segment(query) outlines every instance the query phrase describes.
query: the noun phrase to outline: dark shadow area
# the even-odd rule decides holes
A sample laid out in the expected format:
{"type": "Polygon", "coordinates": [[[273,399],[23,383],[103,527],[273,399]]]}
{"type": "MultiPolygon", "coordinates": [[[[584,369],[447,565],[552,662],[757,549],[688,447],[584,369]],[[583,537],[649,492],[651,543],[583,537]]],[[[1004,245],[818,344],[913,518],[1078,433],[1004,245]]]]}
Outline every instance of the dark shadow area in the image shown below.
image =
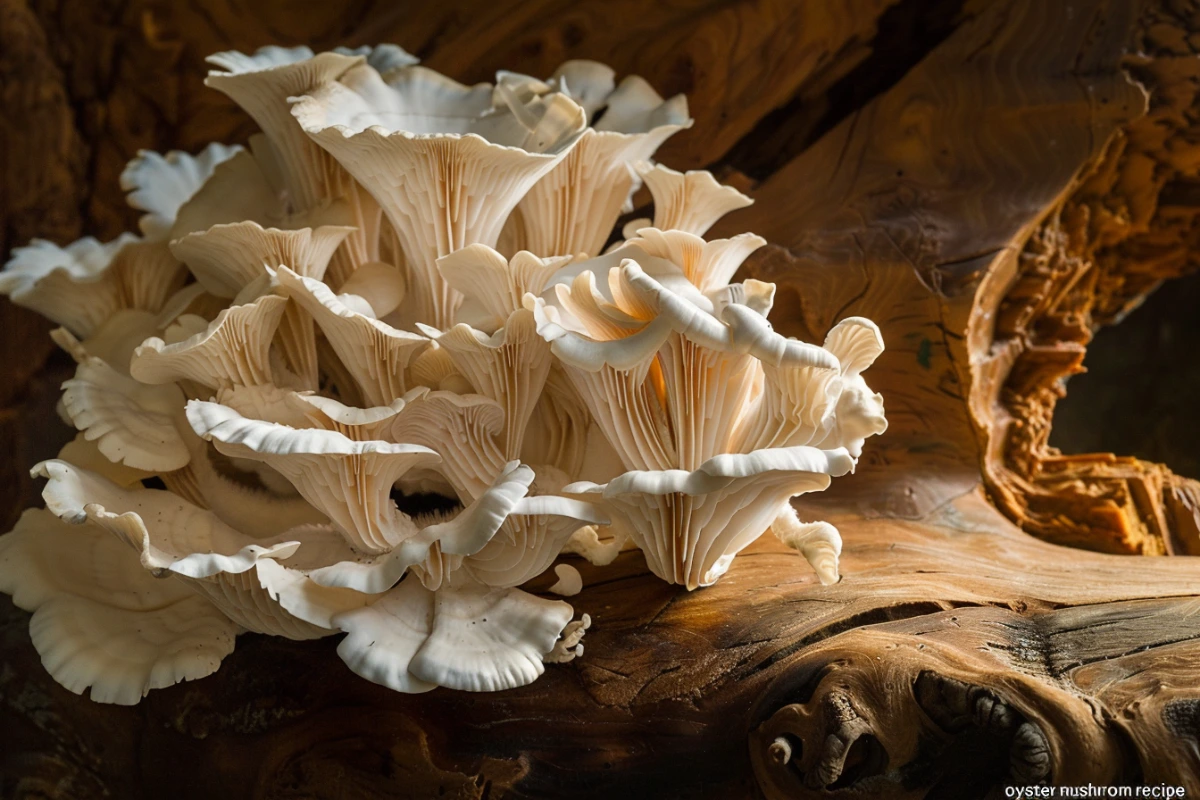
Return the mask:
{"type": "Polygon", "coordinates": [[[1200,479],[1200,272],[1164,284],[1117,325],[1099,330],[1088,349],[1085,362],[1088,372],[1070,378],[1067,395],[1056,405],[1050,444],[1069,454],[1108,452],[1164,463],[1179,475],[1200,479]]]}

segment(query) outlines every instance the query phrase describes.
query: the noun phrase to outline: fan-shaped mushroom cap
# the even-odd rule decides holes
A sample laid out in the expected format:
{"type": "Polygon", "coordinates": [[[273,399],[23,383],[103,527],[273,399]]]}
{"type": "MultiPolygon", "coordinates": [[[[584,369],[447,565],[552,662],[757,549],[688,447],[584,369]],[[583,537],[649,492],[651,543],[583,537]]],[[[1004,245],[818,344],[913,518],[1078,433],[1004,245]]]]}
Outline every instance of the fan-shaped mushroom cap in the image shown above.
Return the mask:
{"type": "Polygon", "coordinates": [[[159,576],[173,576],[204,596],[232,620],[251,630],[298,639],[316,638],[333,632],[296,619],[275,603],[251,573],[262,559],[285,559],[293,555],[302,542],[280,538],[255,540],[225,525],[210,512],[190,504],[170,492],[150,489],[123,489],[105,479],[61,461],[47,461],[36,466],[33,474],[50,479],[42,492],[48,509],[65,521],[77,524],[90,522],[100,526],[140,553],[140,566],[159,576]]]}
{"type": "Polygon", "coordinates": [[[479,311],[478,318],[470,321],[471,326],[490,334],[504,325],[512,313],[523,308],[523,299],[526,294],[541,295],[552,277],[570,261],[569,257],[541,258],[527,251],[518,252],[510,259],[505,259],[499,252],[483,244],[473,244],[437,259],[437,269],[449,285],[465,296],[464,313],[468,304],[473,304],[479,311]]]}
{"type": "Polygon", "coordinates": [[[116,371],[100,358],[88,357],[78,365],[74,377],[63,384],[62,404],[71,422],[89,439],[96,441],[98,448],[110,461],[153,473],[177,470],[187,465],[190,455],[175,425],[185,401],[183,393],[174,383],[157,386],[141,383],[116,371]]]}
{"type": "Polygon", "coordinates": [[[766,244],[766,240],[754,234],[742,234],[730,239],[706,241],[699,236],[682,230],[661,230],[656,227],[639,230],[637,237],[629,241],[627,245],[636,246],[649,255],[669,261],[678,266],[691,283],[705,294],[728,285],[741,265],[750,254],[766,244]]]}
{"type": "Polygon", "coordinates": [[[541,599],[515,589],[492,590],[476,587],[429,592],[417,580],[407,579],[369,606],[336,616],[333,621],[349,634],[338,647],[338,653],[355,674],[398,691],[414,693],[440,686],[469,691],[496,691],[527,685],[544,672],[543,657],[551,652],[572,617],[572,608],[564,602],[541,599]]]}
{"type": "Polygon", "coordinates": [[[650,570],[663,579],[693,589],[714,583],[727,569],[734,556],[762,534],[774,520],[783,504],[797,494],[826,489],[831,479],[853,470],[854,461],[845,450],[820,451],[810,446],[757,451],[746,455],[720,455],[708,460],[696,470],[635,471],[627,473],[602,486],[583,482],[568,486],[562,491],[597,501],[644,552],[650,570]]]}
{"type": "Polygon", "coordinates": [[[0,275],[0,294],[8,295],[14,303],[32,309],[81,337],[88,337],[120,309],[139,309],[155,313],[182,284],[186,276],[180,265],[160,243],[143,242],[131,234],[124,234],[111,242],[103,244],[91,237],[82,238],[64,248],[45,240],[35,239],[27,246],[16,248],[0,275]]]}
{"type": "MultiPolygon", "coordinates": [[[[233,298],[254,280],[281,265],[285,265],[300,275],[321,280],[333,253],[353,228],[345,225],[331,224],[289,230],[266,228],[254,221],[213,225],[204,231],[193,232],[171,242],[171,249],[175,256],[185,263],[207,291],[219,297],[233,298]]],[[[333,211],[330,218],[342,216],[333,211]]]]}
{"type": "Polygon", "coordinates": [[[154,477],[155,473],[130,467],[112,461],[99,450],[95,442],[87,439],[81,431],[58,451],[57,458],[101,475],[123,488],[128,488],[142,485],[142,481],[154,477]]]}
{"type": "Polygon", "coordinates": [[[450,326],[461,298],[438,274],[435,260],[474,242],[494,246],[505,218],[531,185],[555,165],[580,136],[586,124],[583,110],[562,95],[510,103],[508,109],[493,111],[490,86],[465,87],[420,66],[394,70],[386,80],[366,65],[347,71],[339,81],[328,83],[296,101],[292,111],[304,130],[343,165],[379,202],[393,227],[409,267],[410,296],[416,317],[442,329],[450,326]]]}
{"type": "MultiPolygon", "coordinates": [[[[609,517],[594,504],[569,498],[549,495],[529,496],[515,504],[501,531],[477,552],[462,560],[460,571],[473,582],[495,588],[503,588],[519,586],[545,572],[561,552],[575,531],[586,525],[608,523],[609,517]]],[[[462,584],[455,574],[449,578],[454,586],[462,584]]]]}
{"type": "Polygon", "coordinates": [[[232,51],[214,54],[205,60],[224,71],[210,71],[204,83],[229,96],[250,115],[270,139],[281,164],[286,185],[299,210],[309,209],[330,197],[322,170],[325,165],[323,155],[296,126],[289,113],[288,98],[299,95],[337,78],[349,69],[364,62],[363,57],[329,52],[316,55],[307,47],[286,48],[267,46],[250,55],[232,51]]]}
{"type": "Polygon", "coordinates": [[[437,452],[419,445],[353,441],[336,432],[316,429],[294,429],[283,425],[244,418],[234,410],[212,402],[190,401],[186,410],[195,433],[214,442],[221,453],[269,464],[287,478],[307,501],[327,515],[353,547],[366,553],[386,553],[419,532],[409,517],[398,510],[390,497],[392,487],[408,470],[440,461],[437,452]]]}
{"type": "Polygon", "coordinates": [[[175,241],[218,225],[249,221],[257,222],[264,227],[278,227],[294,215],[281,198],[286,197],[286,190],[282,185],[282,175],[275,174],[269,146],[261,134],[251,138],[251,150],[241,150],[214,167],[211,176],[177,210],[167,239],[175,241]]]}
{"type": "Polygon", "coordinates": [[[238,627],[210,602],[180,582],[157,579],[140,564],[137,552],[100,527],[68,525],[46,510],[25,510],[13,531],[0,538],[0,591],[12,595],[15,605],[32,613],[30,635],[46,669],[59,684],[79,695],[91,686],[91,700],[132,706],[151,690],[210,675],[233,649],[238,627]]]}
{"type": "Polygon", "coordinates": [[[285,268],[279,268],[277,278],[283,290],[312,316],[343,364],[359,386],[367,404],[385,406],[404,394],[410,387],[405,374],[412,359],[429,346],[429,340],[423,336],[399,330],[354,310],[320,281],[300,276],[285,268]]]}
{"type": "MultiPolygon", "coordinates": [[[[756,309],[734,303],[720,306],[720,320],[710,312],[716,308],[686,279],[678,292],[678,277],[669,282],[648,274],[638,263],[626,257],[619,268],[608,272],[611,301],[597,292],[591,271],[581,272],[569,288],[557,287],[558,301],[590,335],[585,337],[556,323],[550,309],[539,299],[534,305],[539,318],[539,333],[549,340],[598,425],[628,468],[648,470],[697,469],[707,458],[734,450],[742,418],[761,380],[761,368],[785,364],[837,371],[837,358],[823,348],[780,337],[756,309]]],[[[658,264],[665,259],[650,256],[658,264]]]]}
{"type": "MultiPolygon", "coordinates": [[[[701,236],[718,220],[729,212],[751,205],[754,201],[732,187],[719,184],[709,171],[691,171],[681,173],[661,165],[642,162],[635,167],[651,193],[654,206],[653,227],[661,231],[677,230],[701,236]]],[[[626,228],[636,235],[641,228],[650,226],[637,221],[626,228]]]]}
{"type": "Polygon", "coordinates": [[[464,324],[459,324],[444,333],[418,323],[418,328],[444,349],[477,393],[496,401],[504,407],[504,434],[502,451],[507,459],[519,457],[525,436],[526,425],[539,399],[551,365],[550,346],[538,333],[533,313],[520,308],[510,315],[502,328],[490,337],[464,324]]]}
{"type": "MultiPolygon", "coordinates": [[[[298,526],[328,523],[327,518],[295,493],[290,484],[275,472],[275,482],[262,481],[267,488],[256,488],[246,482],[230,477],[225,466],[217,463],[223,457],[208,443],[195,434],[188,425],[185,418],[177,423],[182,438],[188,448],[190,459],[185,469],[159,474],[168,489],[198,506],[209,509],[221,520],[235,529],[256,537],[275,535],[298,526]],[[279,482],[286,486],[288,494],[278,493],[279,482]]],[[[270,467],[252,462],[245,462],[260,468],[260,475],[270,467]]]]}
{"type": "Polygon", "coordinates": [[[596,62],[572,61],[564,63],[547,83],[506,72],[498,76],[498,91],[506,89],[523,99],[561,91],[585,108],[590,123],[601,108],[607,108],[595,127],[587,129],[580,140],[564,160],[532,187],[515,209],[500,239],[505,253],[525,249],[544,255],[599,254],[620,214],[641,181],[632,166],[649,158],[669,136],[692,125],[685,96],[679,95],[665,102],[643,79],[630,75],[614,91],[613,70],[596,62]]]}
{"type": "Polygon", "coordinates": [[[48,509],[63,520],[76,524],[90,521],[103,527],[140,552],[142,567],[161,573],[168,571],[191,578],[206,578],[221,572],[238,573],[250,568],[258,557],[292,555],[299,543],[252,539],[225,524],[208,511],[197,507],[168,491],[153,489],[124,489],[96,474],[87,472],[62,461],[50,460],[35,465],[32,475],[49,479],[42,493],[48,509]]]}
{"type": "Polygon", "coordinates": [[[427,639],[431,630],[433,610],[433,593],[423,587],[418,580],[410,579],[402,582],[369,606],[337,615],[333,619],[333,623],[348,634],[338,646],[338,655],[354,673],[370,681],[400,692],[413,694],[433,690],[439,684],[418,678],[410,669],[412,659],[427,639]]]}
{"type": "MultiPolygon", "coordinates": [[[[309,211],[331,200],[341,199],[347,203],[356,230],[334,255],[329,271],[332,284],[339,287],[360,264],[379,259],[378,243],[381,211],[378,205],[350,176],[343,167],[310,140],[290,116],[289,100],[338,77],[348,69],[364,62],[364,55],[341,52],[314,54],[307,48],[288,49],[264,47],[251,56],[235,52],[218,53],[207,60],[226,72],[211,72],[204,83],[232,97],[260,125],[270,143],[271,159],[279,164],[278,171],[293,211],[309,211]]],[[[393,45],[385,45],[370,51],[378,64],[393,65],[408,55],[393,45]]]]}
{"type": "Polygon", "coordinates": [[[251,302],[227,308],[202,330],[174,344],[167,344],[162,338],[151,338],[136,350],[131,365],[131,375],[144,383],[161,384],[186,379],[214,388],[233,385],[252,385],[272,382],[269,354],[272,339],[287,304],[287,298],[267,294],[251,302]]]}
{"type": "MultiPolygon", "coordinates": [[[[207,291],[218,297],[235,297],[250,285],[281,265],[286,265],[298,273],[318,279],[324,276],[331,257],[353,228],[342,225],[323,225],[295,230],[264,228],[253,220],[235,223],[214,225],[206,230],[191,233],[171,243],[172,252],[187,265],[207,291]]],[[[304,387],[315,388],[318,381],[318,363],[312,317],[298,306],[288,305],[279,326],[279,341],[285,361],[304,387]]],[[[336,209],[324,216],[337,218],[336,209]]]]}
{"type": "Polygon", "coordinates": [[[753,409],[746,414],[736,449],[745,452],[766,448],[812,445],[825,449],[844,447],[856,458],[860,455],[865,438],[885,432],[887,426],[881,396],[870,391],[860,374],[883,351],[883,343],[877,327],[870,320],[851,316],[837,324],[826,337],[825,349],[839,358],[839,369],[835,370],[787,361],[763,364],[764,379],[761,392],[753,409]]]}
{"type": "MultiPolygon", "coordinates": [[[[372,558],[341,562],[312,572],[312,579],[323,586],[344,587],[371,594],[381,593],[395,585],[408,569],[423,564],[430,556],[430,549],[436,545],[438,553],[453,556],[469,556],[475,554],[492,539],[524,497],[534,476],[532,470],[514,461],[508,464],[489,488],[450,519],[427,526],[389,552],[372,558]]],[[[418,569],[420,579],[432,590],[441,584],[441,574],[431,581],[433,569],[418,569]]],[[[455,566],[462,560],[454,559],[455,566]]]]}
{"type": "Polygon", "coordinates": [[[213,142],[194,156],[182,151],[170,151],[164,155],[148,150],[139,150],[138,155],[127,164],[120,177],[120,186],[127,193],[127,202],[131,207],[148,212],[139,219],[139,227],[147,240],[164,241],[168,239],[180,207],[190,199],[208,179],[219,164],[231,158],[244,149],[239,145],[226,145],[213,142]]]}

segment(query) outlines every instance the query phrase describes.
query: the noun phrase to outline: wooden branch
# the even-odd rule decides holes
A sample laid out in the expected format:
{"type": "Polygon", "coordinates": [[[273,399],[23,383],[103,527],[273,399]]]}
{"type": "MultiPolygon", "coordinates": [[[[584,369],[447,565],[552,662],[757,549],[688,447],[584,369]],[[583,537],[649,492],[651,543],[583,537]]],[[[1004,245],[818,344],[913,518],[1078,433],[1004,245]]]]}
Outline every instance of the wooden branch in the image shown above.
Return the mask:
{"type": "MultiPolygon", "coordinates": [[[[0,0],[0,75],[40,78],[22,108],[41,109],[43,134],[0,126],[18,159],[46,161],[55,180],[20,190],[5,166],[4,231],[11,245],[40,232],[64,240],[84,229],[109,237],[132,222],[116,189],[116,173],[136,147],[196,149],[210,140],[244,139],[251,125],[200,83],[204,53],[267,43],[397,41],[461,80],[485,79],[498,66],[544,75],[564,57],[593,57],[647,76],[663,91],[689,91],[697,126],[661,155],[674,168],[716,163],[759,176],[776,161],[751,155],[792,136],[813,143],[755,188],[756,206],[729,217],[714,235],[756,230],[775,242],[750,265],[754,276],[779,283],[776,328],[815,341],[839,318],[858,313],[879,321],[889,348],[868,376],[886,398],[891,430],[870,443],[856,474],[799,510],[837,524],[846,543],[841,584],[822,588],[796,554],[764,538],[716,586],[688,594],[654,579],[634,552],[601,571],[579,564],[587,587],[572,603],[593,618],[584,656],[523,689],[492,695],[399,695],[348,675],[327,640],[300,644],[248,634],[215,676],[153,693],[136,709],[99,706],[57,687],[43,671],[28,638],[28,614],[0,605],[0,796],[333,798],[338,797],[822,797],[844,788],[864,797],[980,798],[1003,783],[1166,783],[1200,791],[1200,688],[1196,688],[1200,561],[1109,555],[1062,548],[1021,532],[1108,552],[1197,552],[1198,485],[1154,465],[1111,456],[1059,457],[1046,443],[1061,378],[1077,368],[1091,331],[1194,262],[1197,146],[1194,45],[1200,25],[1170,2],[999,0],[946,4],[870,2],[732,2],[428,3],[408,7],[364,0],[346,8],[231,2],[57,4],[0,0]],[[863,70],[889,70],[889,33],[936,17],[946,29],[912,42],[876,97],[838,93],[863,70]],[[69,207],[66,223],[38,212],[69,207]]],[[[13,474],[56,447],[51,397],[65,363],[38,374],[40,329],[14,324],[25,352],[0,422],[13,474]]],[[[32,496],[28,482],[5,489],[11,516],[32,496]]]]}

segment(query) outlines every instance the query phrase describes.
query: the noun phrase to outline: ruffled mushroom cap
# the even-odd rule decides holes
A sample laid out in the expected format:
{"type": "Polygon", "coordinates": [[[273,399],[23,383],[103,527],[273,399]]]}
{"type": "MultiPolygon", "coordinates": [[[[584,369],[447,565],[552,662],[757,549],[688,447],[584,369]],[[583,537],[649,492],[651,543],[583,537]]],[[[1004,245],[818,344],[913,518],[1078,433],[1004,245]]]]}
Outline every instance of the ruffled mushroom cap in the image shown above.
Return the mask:
{"type": "Polygon", "coordinates": [[[188,449],[176,427],[176,420],[186,398],[175,384],[151,385],[142,383],[118,372],[100,358],[89,356],[78,364],[74,377],[63,383],[63,407],[72,424],[90,441],[95,441],[100,452],[112,462],[152,473],[168,472],[184,468],[191,458],[188,449]]]}
{"type": "Polygon", "coordinates": [[[163,155],[149,150],[139,150],[138,155],[128,163],[120,177],[120,187],[127,193],[127,202],[131,207],[147,212],[139,220],[139,227],[147,241],[168,241],[179,210],[205,183],[219,164],[231,158],[243,150],[242,146],[211,143],[195,156],[182,151],[171,151],[163,155]]]}
{"type": "Polygon", "coordinates": [[[561,91],[585,108],[590,123],[601,114],[563,161],[535,184],[517,206],[501,238],[504,251],[528,250],[544,256],[600,253],[628,199],[641,181],[632,166],[650,158],[668,137],[692,125],[683,94],[665,102],[645,80],[630,75],[614,90],[614,71],[602,64],[586,61],[568,61],[545,83],[507,72],[498,76],[498,91],[509,90],[522,97],[561,91]]]}
{"type": "MultiPolygon", "coordinates": [[[[302,420],[297,423],[274,419],[296,427],[316,427],[337,432],[354,441],[408,442],[436,450],[443,458],[434,468],[453,494],[467,499],[480,497],[507,466],[498,444],[503,424],[503,411],[498,403],[478,395],[463,395],[417,387],[388,405],[365,409],[349,407],[335,400],[310,394],[292,393],[285,402],[302,420]]],[[[404,487],[410,480],[407,475],[399,484],[404,487]]]]}
{"type": "Polygon", "coordinates": [[[233,298],[252,282],[278,266],[285,265],[300,275],[320,280],[324,276],[330,257],[353,228],[347,225],[329,224],[293,229],[265,228],[254,220],[213,226],[203,231],[194,232],[171,242],[172,253],[187,265],[198,281],[209,292],[217,297],[233,298]]]}
{"type": "Polygon", "coordinates": [[[195,233],[203,232],[216,225],[250,221],[259,223],[263,227],[286,227],[285,220],[304,216],[293,211],[286,202],[286,191],[282,185],[283,177],[277,171],[269,145],[262,134],[251,137],[249,150],[241,150],[215,166],[209,178],[177,210],[167,240],[175,241],[195,233]]]}
{"type": "Polygon", "coordinates": [[[451,327],[461,296],[444,282],[435,265],[437,259],[474,242],[494,246],[507,215],[530,187],[556,165],[582,134],[586,123],[583,110],[561,94],[510,103],[506,109],[493,110],[490,86],[466,87],[420,66],[393,70],[386,79],[365,64],[348,71],[337,81],[325,84],[296,101],[292,112],[306,133],[330,153],[375,196],[390,221],[404,254],[415,317],[440,329],[451,327]]]}
{"type": "Polygon", "coordinates": [[[258,563],[266,559],[283,560],[292,557],[303,542],[279,537],[256,540],[227,526],[212,513],[192,505],[170,492],[153,489],[123,489],[103,478],[62,461],[46,461],[36,466],[32,474],[50,479],[42,492],[49,512],[72,524],[92,523],[125,544],[147,574],[180,582],[192,591],[204,596],[227,617],[246,629],[297,639],[316,638],[334,633],[296,618],[271,600],[268,593],[254,576],[258,563]]]}
{"type": "MultiPolygon", "coordinates": [[[[459,572],[473,583],[496,588],[517,587],[540,575],[550,567],[575,532],[586,525],[607,524],[610,517],[594,504],[552,495],[528,496],[514,505],[498,534],[477,552],[462,560],[459,572]]],[[[455,573],[449,577],[452,585],[462,584],[455,573]]]]}
{"type": "Polygon", "coordinates": [[[824,451],[809,447],[762,450],[742,455],[720,455],[708,460],[695,470],[631,471],[604,485],[582,482],[566,487],[563,493],[593,500],[612,516],[613,524],[629,535],[642,551],[652,572],[667,581],[692,589],[713,584],[728,568],[734,556],[766,531],[783,506],[794,495],[826,489],[831,478],[851,472],[855,462],[844,449],[824,451]]]}
{"type": "Polygon", "coordinates": [[[267,45],[249,56],[233,50],[212,55],[205,59],[220,70],[209,71],[205,84],[229,96],[253,118],[271,142],[281,165],[285,183],[296,210],[308,210],[331,197],[323,171],[326,165],[324,154],[309,141],[289,115],[288,98],[301,95],[325,83],[335,80],[349,69],[364,62],[363,57],[330,52],[315,55],[308,47],[285,48],[267,45]]]}
{"type": "Polygon", "coordinates": [[[611,300],[597,292],[592,272],[582,271],[569,288],[557,286],[558,301],[589,335],[576,334],[557,322],[543,302],[534,307],[541,315],[538,331],[552,343],[553,352],[560,358],[598,425],[628,468],[645,470],[694,469],[711,457],[732,451],[740,421],[761,379],[761,364],[789,364],[836,370],[839,362],[828,350],[779,336],[757,309],[736,303],[722,305],[720,320],[710,312],[716,308],[691,282],[657,280],[631,259],[624,259],[620,268],[608,272],[611,300]]]}
{"type": "Polygon", "coordinates": [[[628,241],[627,246],[638,248],[649,256],[666,260],[677,266],[694,286],[706,295],[729,285],[738,269],[748,256],[766,244],[766,240],[754,234],[742,234],[729,239],[706,241],[698,235],[681,230],[661,230],[656,227],[641,230],[637,237],[628,241]]]}
{"type": "Polygon", "coordinates": [[[502,451],[507,459],[519,458],[525,437],[526,427],[540,396],[551,365],[550,345],[538,334],[533,312],[519,308],[494,335],[488,336],[462,323],[444,333],[420,324],[419,329],[444,349],[477,393],[501,404],[504,409],[504,426],[502,451]]]}
{"type": "Polygon", "coordinates": [[[226,455],[262,462],[279,471],[307,501],[327,516],[354,549],[371,554],[388,553],[401,543],[417,535],[418,530],[409,517],[398,510],[390,497],[392,487],[408,470],[440,461],[438,454],[425,446],[377,441],[357,442],[331,430],[300,429],[243,417],[232,409],[212,402],[189,401],[187,416],[197,434],[214,442],[218,450],[226,455]]]}
{"type": "Polygon", "coordinates": [[[681,231],[701,236],[717,221],[729,212],[752,205],[753,200],[732,187],[719,184],[710,172],[701,170],[681,173],[659,164],[641,162],[634,167],[651,192],[654,208],[653,224],[646,220],[633,220],[625,226],[626,238],[632,238],[643,228],[652,227],[662,231],[681,231]]]}
{"type": "Polygon", "coordinates": [[[13,531],[0,537],[0,592],[12,595],[15,605],[32,613],[30,635],[46,669],[59,684],[79,695],[91,686],[91,700],[132,706],[151,690],[211,675],[233,649],[238,627],[209,601],[180,582],[157,579],[140,564],[137,552],[99,526],[71,526],[45,510],[25,510],[13,531]]]}
{"type": "Polygon", "coordinates": [[[156,313],[183,283],[187,274],[161,243],[139,241],[133,234],[124,234],[111,242],[103,244],[91,237],[82,238],[64,248],[45,240],[35,239],[28,246],[16,248],[0,275],[0,294],[8,295],[14,303],[32,309],[81,337],[89,336],[121,309],[138,309],[156,313]]]}
{"type": "Polygon", "coordinates": [[[430,345],[426,337],[396,329],[362,311],[374,311],[365,299],[348,306],[348,298],[359,299],[357,295],[335,295],[329,287],[317,280],[301,276],[282,266],[277,273],[277,281],[289,297],[311,315],[340,361],[361,391],[364,401],[373,406],[385,406],[403,395],[411,386],[406,374],[409,365],[416,356],[430,345]]]}
{"type": "MultiPolygon", "coordinates": [[[[234,223],[214,225],[206,230],[192,233],[170,243],[172,252],[185,263],[208,292],[218,297],[235,297],[250,285],[281,265],[286,265],[299,274],[319,279],[324,276],[331,257],[353,228],[341,225],[323,225],[292,230],[264,228],[254,220],[234,223]]],[[[312,316],[297,305],[289,303],[280,322],[278,336],[284,359],[303,387],[314,388],[318,385],[318,359],[312,316]]]]}
{"type": "Polygon", "coordinates": [[[501,328],[513,313],[523,308],[525,294],[541,295],[553,277],[570,261],[569,257],[541,258],[527,251],[518,252],[510,259],[506,259],[499,252],[483,244],[473,244],[437,259],[437,269],[447,283],[466,298],[460,313],[460,320],[483,332],[490,334],[501,328]]]}
{"type": "MultiPolygon", "coordinates": [[[[480,441],[473,447],[450,447],[445,461],[461,463],[447,471],[466,507],[449,519],[424,527],[419,534],[411,533],[381,552],[313,572],[311,577],[322,585],[351,588],[376,594],[392,586],[410,568],[415,568],[423,583],[432,590],[461,571],[454,583],[461,584],[463,577],[493,587],[518,585],[546,570],[574,530],[583,525],[608,522],[589,504],[555,496],[524,497],[534,477],[533,471],[513,460],[497,471],[478,457],[480,441]]],[[[469,436],[446,436],[445,431],[455,428],[445,416],[456,414],[465,428],[475,407],[470,402],[445,403],[443,395],[421,388],[385,407],[356,410],[330,399],[292,393],[284,402],[314,425],[350,440],[382,447],[386,441],[412,442],[419,439],[442,450],[445,439],[470,442],[469,436]],[[430,413],[443,417],[431,426],[430,413]]],[[[214,437],[223,453],[236,454],[220,437],[239,437],[261,450],[265,449],[253,434],[231,434],[219,424],[210,429],[208,421],[197,421],[198,431],[214,437]]],[[[193,420],[199,420],[201,412],[233,419],[235,410],[209,404],[193,403],[193,420]]],[[[297,488],[337,521],[337,512],[297,484],[297,488]]],[[[270,425],[239,418],[243,430],[270,425]]],[[[280,436],[300,434],[277,424],[272,431],[280,436]]],[[[232,401],[243,400],[241,390],[225,395],[232,401]]],[[[295,471],[281,470],[290,477],[295,471]]]]}
{"type": "Polygon", "coordinates": [[[406,579],[368,607],[334,616],[334,623],[349,634],[338,647],[338,655],[358,675],[398,691],[412,693],[426,691],[439,686],[468,691],[498,691],[529,684],[544,672],[543,659],[552,652],[571,619],[573,611],[565,602],[543,600],[516,589],[489,590],[484,587],[444,588],[432,593],[417,580],[406,579]]]}
{"type": "Polygon", "coordinates": [[[139,381],[152,384],[164,384],[186,379],[213,388],[236,385],[271,384],[270,345],[287,303],[287,298],[274,295],[265,295],[252,302],[233,306],[222,311],[213,322],[181,341],[171,344],[158,337],[149,339],[136,350],[131,365],[131,374],[139,381]]]}
{"type": "Polygon", "coordinates": [[[278,162],[278,171],[286,192],[290,212],[306,212],[338,199],[347,205],[355,230],[333,257],[329,276],[337,287],[361,264],[379,259],[378,240],[380,233],[381,210],[372,197],[336,162],[302,132],[290,114],[289,100],[333,80],[371,55],[377,62],[391,67],[408,56],[396,45],[383,45],[366,53],[330,52],[315,55],[308,47],[289,48],[263,47],[252,56],[236,52],[217,53],[206,60],[225,71],[210,71],[205,83],[233,98],[258,124],[270,142],[271,160],[278,162]]]}
{"type": "Polygon", "coordinates": [[[498,444],[503,424],[503,411],[498,403],[477,395],[464,395],[418,387],[386,406],[365,409],[349,407],[335,400],[305,393],[293,393],[286,403],[298,417],[297,422],[275,416],[271,419],[295,427],[316,427],[337,432],[355,441],[385,441],[418,444],[438,451],[443,460],[430,468],[414,470],[403,477],[397,485],[402,491],[432,492],[462,498],[478,498],[507,466],[498,444]]]}
{"type": "Polygon", "coordinates": [[[823,348],[838,357],[839,369],[833,370],[793,363],[764,363],[762,391],[753,409],[746,414],[736,449],[745,452],[766,448],[812,445],[825,449],[844,447],[856,458],[860,456],[865,438],[886,432],[882,395],[870,391],[861,374],[883,350],[883,341],[875,323],[860,317],[850,317],[839,322],[827,335],[823,348]]]}

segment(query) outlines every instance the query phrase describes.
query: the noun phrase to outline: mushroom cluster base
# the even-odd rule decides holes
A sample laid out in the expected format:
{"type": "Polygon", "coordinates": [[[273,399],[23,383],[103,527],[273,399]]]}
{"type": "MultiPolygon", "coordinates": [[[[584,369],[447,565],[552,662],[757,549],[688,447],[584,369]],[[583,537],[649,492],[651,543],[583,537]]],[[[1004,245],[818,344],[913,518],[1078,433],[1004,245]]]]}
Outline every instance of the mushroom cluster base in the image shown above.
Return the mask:
{"type": "MultiPolygon", "coordinates": [[[[771,536],[748,549],[717,585],[690,593],[653,578],[638,553],[624,553],[601,574],[576,559],[585,588],[571,603],[593,617],[585,655],[521,689],[492,695],[401,695],[345,675],[331,640],[296,642],[246,635],[217,675],[155,692],[133,709],[95,704],[52,683],[28,639],[29,616],[0,597],[0,796],[73,798],[602,797],[869,797],[956,798],[1002,796],[1007,784],[1200,786],[1200,561],[1200,483],[1128,454],[1063,455],[1048,445],[1056,402],[1097,327],[1116,322],[1161,282],[1196,270],[1200,228],[1200,9],[1169,0],[1038,0],[670,3],[589,0],[555,12],[521,2],[444,2],[397,15],[389,4],[365,4],[349,23],[339,11],[244,3],[0,3],[0,75],[11,92],[3,135],[8,151],[0,250],[39,235],[68,241],[85,229],[115,232],[128,224],[114,178],[132,149],[182,147],[243,136],[241,117],[189,82],[203,53],[284,36],[320,45],[397,40],[455,78],[476,81],[500,66],[540,75],[565,56],[602,58],[621,72],[638,71],[694,98],[695,129],[662,149],[662,160],[684,169],[718,164],[757,201],[712,232],[759,231],[773,244],[748,262],[746,275],[779,283],[775,328],[817,342],[836,319],[858,313],[878,322],[890,348],[871,371],[888,404],[889,433],[867,447],[857,473],[806,511],[842,531],[842,582],[825,587],[771,536]]],[[[0,305],[2,504],[8,525],[36,494],[24,467],[53,454],[68,435],[49,401],[71,369],[30,313],[0,305]]]]}

